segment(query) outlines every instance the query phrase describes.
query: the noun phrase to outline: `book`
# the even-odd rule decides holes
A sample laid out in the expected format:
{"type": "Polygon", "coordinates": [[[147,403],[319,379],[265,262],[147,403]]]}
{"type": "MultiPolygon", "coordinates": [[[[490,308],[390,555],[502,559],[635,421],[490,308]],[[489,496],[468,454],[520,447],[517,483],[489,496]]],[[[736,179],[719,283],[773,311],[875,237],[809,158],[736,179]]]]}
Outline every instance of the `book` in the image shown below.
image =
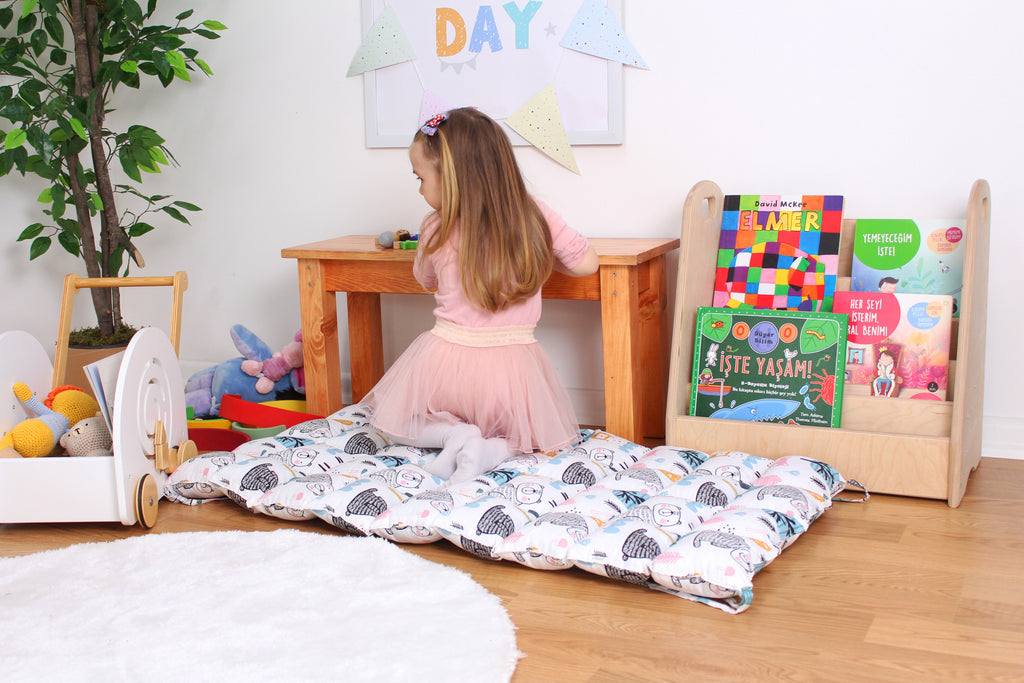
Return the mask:
{"type": "Polygon", "coordinates": [[[857,292],[836,292],[834,310],[849,314],[849,324],[845,375],[848,395],[945,400],[948,382],[953,302],[953,296],[903,293],[857,292]]]}
{"type": "Polygon", "coordinates": [[[949,295],[954,298],[953,317],[958,318],[963,277],[966,219],[859,219],[856,224],[851,272],[851,290],[870,292],[902,292],[949,295]]]}
{"type": "Polygon", "coordinates": [[[837,195],[726,195],[724,199],[713,303],[715,307],[830,311],[838,273],[838,259],[844,197],[837,195]]]}
{"type": "Polygon", "coordinates": [[[691,416],[836,427],[841,425],[848,315],[824,312],[780,311],[698,307],[690,407],[691,416]]]}
{"type": "Polygon", "coordinates": [[[112,416],[113,414],[115,393],[118,375],[125,351],[121,351],[84,366],[83,371],[91,387],[109,431],[113,434],[112,416]]]}

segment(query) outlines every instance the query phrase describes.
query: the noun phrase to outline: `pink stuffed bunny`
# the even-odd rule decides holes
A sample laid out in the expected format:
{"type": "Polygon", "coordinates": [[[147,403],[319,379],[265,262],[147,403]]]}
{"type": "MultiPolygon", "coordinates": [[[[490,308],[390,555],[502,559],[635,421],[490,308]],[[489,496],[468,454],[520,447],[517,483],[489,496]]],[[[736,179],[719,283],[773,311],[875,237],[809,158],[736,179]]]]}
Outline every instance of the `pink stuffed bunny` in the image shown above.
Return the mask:
{"type": "Polygon", "coordinates": [[[302,334],[300,330],[294,337],[294,341],[286,345],[281,352],[274,353],[272,357],[263,361],[246,360],[241,363],[241,369],[246,375],[258,378],[256,384],[256,391],[261,394],[267,394],[273,390],[276,382],[293,370],[301,368],[303,364],[302,334]]]}

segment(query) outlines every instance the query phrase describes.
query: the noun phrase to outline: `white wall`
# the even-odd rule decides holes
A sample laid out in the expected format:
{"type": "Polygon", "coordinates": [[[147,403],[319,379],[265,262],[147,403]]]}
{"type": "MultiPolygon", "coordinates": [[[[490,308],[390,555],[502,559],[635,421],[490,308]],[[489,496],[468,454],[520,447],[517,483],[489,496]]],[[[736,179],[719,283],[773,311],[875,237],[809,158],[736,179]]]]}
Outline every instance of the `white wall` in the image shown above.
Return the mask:
{"type": "MultiPolygon", "coordinates": [[[[1021,364],[1015,353],[1022,325],[1001,311],[1024,291],[1024,234],[1009,207],[1024,205],[1020,112],[1023,106],[1019,30],[1024,14],[1018,3],[866,0],[859,3],[733,1],[714,3],[625,1],[623,25],[652,70],[625,69],[625,144],[574,149],[582,174],[578,177],[529,147],[518,154],[532,188],[582,231],[593,236],[677,236],[683,199],[696,180],[713,179],[728,193],[842,193],[850,217],[962,216],[972,180],[986,177],[993,193],[985,410],[985,454],[1024,457],[1018,445],[1024,436],[1021,364]]],[[[166,138],[181,167],[147,179],[146,189],[167,192],[205,207],[190,227],[169,221],[139,242],[150,275],[188,271],[182,351],[190,370],[237,355],[227,334],[231,323],[243,323],[278,348],[299,329],[295,262],[280,259],[280,248],[334,236],[416,226],[427,208],[417,193],[404,150],[364,148],[362,79],[344,76],[361,36],[358,1],[297,0],[293,3],[161,0],[168,18],[189,6],[230,26],[219,41],[199,45],[217,75],[163,90],[151,86],[113,115],[152,125],[166,138]]],[[[38,182],[5,177],[0,183],[0,259],[8,288],[0,300],[0,329],[25,329],[51,345],[56,333],[62,275],[81,266],[64,253],[27,263],[27,247],[13,240],[36,217],[38,182]]],[[[539,336],[559,364],[585,422],[601,422],[602,394],[598,305],[548,302],[539,336]]],[[[390,360],[431,321],[428,298],[396,295],[385,302],[386,354],[390,360]]],[[[165,325],[166,300],[133,290],[124,303],[130,320],[165,325]]],[[[75,315],[81,325],[91,323],[90,304],[83,295],[75,315]]]]}

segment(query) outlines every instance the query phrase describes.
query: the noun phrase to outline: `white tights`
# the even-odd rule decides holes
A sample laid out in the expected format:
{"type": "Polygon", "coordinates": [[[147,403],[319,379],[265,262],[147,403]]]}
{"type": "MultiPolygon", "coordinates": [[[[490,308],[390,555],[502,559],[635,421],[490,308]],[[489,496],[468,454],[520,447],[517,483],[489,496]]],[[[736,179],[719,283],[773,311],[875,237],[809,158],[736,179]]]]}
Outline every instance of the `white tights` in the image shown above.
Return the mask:
{"type": "Polygon", "coordinates": [[[417,439],[395,439],[402,443],[423,448],[441,448],[440,452],[436,459],[425,467],[427,471],[452,483],[456,483],[468,480],[493,468],[512,454],[506,440],[501,438],[484,439],[478,426],[466,423],[451,423],[444,421],[428,423],[417,439]]]}

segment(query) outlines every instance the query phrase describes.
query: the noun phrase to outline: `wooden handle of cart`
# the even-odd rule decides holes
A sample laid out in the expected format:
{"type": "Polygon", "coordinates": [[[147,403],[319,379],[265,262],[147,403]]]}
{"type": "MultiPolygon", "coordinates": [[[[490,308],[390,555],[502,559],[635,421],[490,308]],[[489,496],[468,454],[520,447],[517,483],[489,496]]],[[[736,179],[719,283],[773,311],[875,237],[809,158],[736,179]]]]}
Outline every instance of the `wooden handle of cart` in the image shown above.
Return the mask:
{"type": "Polygon", "coordinates": [[[62,304],[54,363],[53,389],[63,383],[66,369],[74,296],[80,289],[167,286],[172,286],[172,311],[169,337],[176,354],[179,354],[179,348],[183,295],[188,286],[187,274],[183,271],[178,271],[172,276],[110,278],[83,278],[71,273],[65,277],[62,300],[62,304]]]}

